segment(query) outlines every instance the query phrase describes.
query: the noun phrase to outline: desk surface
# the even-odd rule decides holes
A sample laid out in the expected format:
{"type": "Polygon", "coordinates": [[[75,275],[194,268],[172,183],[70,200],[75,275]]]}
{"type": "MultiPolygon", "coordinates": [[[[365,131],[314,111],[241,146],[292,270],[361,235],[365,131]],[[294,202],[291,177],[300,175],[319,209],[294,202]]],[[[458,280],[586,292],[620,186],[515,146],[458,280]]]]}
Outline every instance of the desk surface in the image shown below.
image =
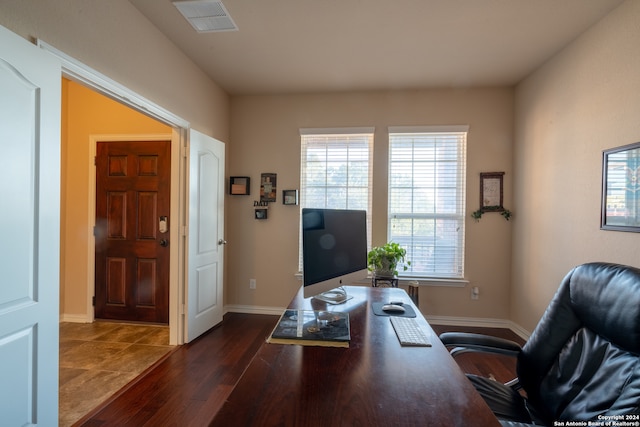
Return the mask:
{"type": "Polygon", "coordinates": [[[239,381],[211,425],[216,426],[335,426],[339,425],[352,426],[499,426],[499,422],[464,375],[418,310],[418,319],[432,338],[433,347],[401,347],[387,316],[376,316],[371,307],[372,302],[387,302],[392,299],[401,299],[407,304],[413,304],[404,290],[393,288],[347,287],[348,293],[354,297],[345,304],[333,306],[314,300],[302,298],[300,291],[288,308],[339,311],[350,311],[351,339],[349,348],[338,348],[272,344],[264,344],[239,381]]]}

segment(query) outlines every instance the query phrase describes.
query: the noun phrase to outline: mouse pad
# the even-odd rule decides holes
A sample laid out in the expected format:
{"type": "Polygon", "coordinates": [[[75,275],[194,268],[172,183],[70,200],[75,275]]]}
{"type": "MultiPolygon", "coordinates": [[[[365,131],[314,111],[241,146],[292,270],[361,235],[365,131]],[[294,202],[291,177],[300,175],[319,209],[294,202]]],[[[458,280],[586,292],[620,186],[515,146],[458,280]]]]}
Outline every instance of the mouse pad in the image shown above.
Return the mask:
{"type": "Polygon", "coordinates": [[[382,308],[387,303],[372,303],[372,306],[374,314],[380,316],[387,316],[410,317],[416,317],[416,314],[412,307],[408,304],[403,305],[405,312],[403,313],[393,312],[395,313],[388,313],[383,311],[382,308]]]}

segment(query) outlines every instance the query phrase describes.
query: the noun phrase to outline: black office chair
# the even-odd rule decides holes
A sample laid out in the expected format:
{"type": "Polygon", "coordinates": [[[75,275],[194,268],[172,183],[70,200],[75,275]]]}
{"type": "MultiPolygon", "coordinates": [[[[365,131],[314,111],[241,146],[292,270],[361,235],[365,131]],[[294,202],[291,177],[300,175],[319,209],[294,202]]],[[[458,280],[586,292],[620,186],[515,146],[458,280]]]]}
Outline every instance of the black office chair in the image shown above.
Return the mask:
{"type": "Polygon", "coordinates": [[[558,290],[526,344],[521,348],[511,341],[467,333],[442,333],[440,338],[454,356],[462,352],[477,351],[513,355],[517,357],[517,378],[505,384],[473,375],[467,375],[504,426],[541,425],[553,425],[554,421],[574,421],[603,420],[602,416],[622,415],[621,420],[639,421],[640,407],[640,269],[621,265],[602,263],[589,263],[574,268],[563,280],[558,290]]]}

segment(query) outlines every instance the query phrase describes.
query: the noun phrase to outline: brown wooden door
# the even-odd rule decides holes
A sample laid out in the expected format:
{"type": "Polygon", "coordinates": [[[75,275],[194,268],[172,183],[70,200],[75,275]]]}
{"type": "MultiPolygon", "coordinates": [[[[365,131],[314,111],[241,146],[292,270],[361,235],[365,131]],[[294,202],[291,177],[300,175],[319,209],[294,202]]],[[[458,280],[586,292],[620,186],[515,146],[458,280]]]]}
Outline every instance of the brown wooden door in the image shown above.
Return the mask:
{"type": "Polygon", "coordinates": [[[169,261],[170,161],[170,141],[139,142],[98,142],[96,161],[96,221],[95,318],[134,321],[141,321],[168,324],[169,280],[169,261]],[[160,217],[167,217],[167,232],[161,232],[160,217]]]}

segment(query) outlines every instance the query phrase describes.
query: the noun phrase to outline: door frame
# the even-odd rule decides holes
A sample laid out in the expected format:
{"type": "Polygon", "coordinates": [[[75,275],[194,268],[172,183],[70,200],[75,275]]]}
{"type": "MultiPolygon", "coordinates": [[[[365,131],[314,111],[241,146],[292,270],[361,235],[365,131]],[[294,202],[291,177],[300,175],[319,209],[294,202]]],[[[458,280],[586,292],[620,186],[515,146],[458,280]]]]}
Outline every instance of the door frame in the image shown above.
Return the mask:
{"type": "MultiPolygon", "coordinates": [[[[170,241],[179,243],[171,245],[170,260],[169,311],[170,345],[180,345],[185,343],[185,308],[187,267],[186,248],[187,238],[186,234],[188,217],[188,132],[190,127],[190,123],[109,78],[43,41],[38,39],[36,45],[59,59],[62,66],[61,76],[85,86],[124,105],[172,127],[171,144],[171,218],[175,218],[173,222],[176,226],[170,228],[170,241]]],[[[95,222],[95,184],[90,189],[94,195],[88,199],[94,206],[89,208],[93,215],[88,223],[90,227],[88,235],[89,266],[88,281],[91,290],[88,294],[88,316],[93,322],[94,314],[92,299],[95,290],[95,240],[93,236],[93,226],[95,222]]],[[[93,180],[95,183],[95,168],[90,168],[93,173],[93,180]]],[[[90,150],[96,151],[92,141],[90,150]]]]}

